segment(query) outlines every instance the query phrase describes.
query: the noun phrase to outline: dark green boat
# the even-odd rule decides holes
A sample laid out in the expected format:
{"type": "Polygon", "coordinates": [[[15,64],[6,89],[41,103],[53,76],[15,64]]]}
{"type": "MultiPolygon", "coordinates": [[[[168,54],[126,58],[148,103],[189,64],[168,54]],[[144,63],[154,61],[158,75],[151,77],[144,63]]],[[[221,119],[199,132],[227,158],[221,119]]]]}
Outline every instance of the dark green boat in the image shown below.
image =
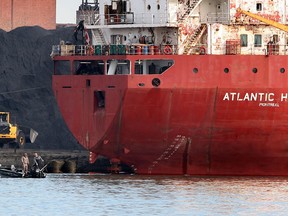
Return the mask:
{"type": "Polygon", "coordinates": [[[3,177],[21,178],[44,178],[46,177],[46,173],[43,171],[43,167],[40,171],[40,169],[35,170],[30,170],[27,175],[23,175],[23,174],[22,170],[17,169],[5,168],[0,168],[0,176],[3,177]]]}

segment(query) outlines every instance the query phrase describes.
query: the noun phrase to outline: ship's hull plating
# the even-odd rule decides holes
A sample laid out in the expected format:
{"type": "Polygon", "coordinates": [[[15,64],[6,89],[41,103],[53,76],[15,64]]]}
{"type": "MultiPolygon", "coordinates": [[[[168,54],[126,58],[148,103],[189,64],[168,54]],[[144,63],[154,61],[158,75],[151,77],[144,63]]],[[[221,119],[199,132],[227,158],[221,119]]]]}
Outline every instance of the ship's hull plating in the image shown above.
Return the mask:
{"type": "MultiPolygon", "coordinates": [[[[136,173],[143,174],[177,174],[200,175],[288,175],[288,103],[287,73],[283,72],[282,68],[287,69],[288,56],[169,56],[176,61],[174,66],[165,73],[160,75],[114,75],[78,76],[74,75],[53,76],[53,86],[60,110],[69,128],[79,142],[96,155],[102,155],[112,158],[116,158],[134,168],[136,173]],[[100,108],[95,105],[97,101],[96,91],[105,91],[105,108],[100,108]],[[154,77],[161,79],[161,85],[157,87],[151,86],[151,81],[154,77]],[[91,80],[87,87],[87,79],[91,80]]],[[[128,57],[132,59],[140,57],[128,57]]]]}

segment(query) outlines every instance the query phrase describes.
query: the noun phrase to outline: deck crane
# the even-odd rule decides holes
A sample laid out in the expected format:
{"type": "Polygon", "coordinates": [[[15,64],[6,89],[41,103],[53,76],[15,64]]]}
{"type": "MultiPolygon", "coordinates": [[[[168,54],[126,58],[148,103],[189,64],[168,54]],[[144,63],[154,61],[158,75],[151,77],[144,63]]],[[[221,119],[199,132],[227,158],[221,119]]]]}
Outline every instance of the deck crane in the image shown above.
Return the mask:
{"type": "Polygon", "coordinates": [[[238,8],[236,12],[235,17],[237,18],[242,14],[246,15],[252,18],[260,21],[264,23],[272,26],[279,29],[284,31],[287,32],[288,32],[288,26],[285,25],[275,21],[268,19],[256,14],[252,13],[248,11],[243,10],[240,8],[238,8]]]}
{"type": "MultiPolygon", "coordinates": [[[[288,26],[285,25],[281,23],[268,19],[256,14],[252,13],[248,11],[243,10],[240,8],[238,8],[235,15],[236,18],[239,18],[240,15],[243,14],[248,16],[252,18],[260,21],[271,26],[272,26],[285,32],[288,32],[288,26]]],[[[268,42],[267,47],[267,55],[270,55],[279,54],[279,45],[275,44],[272,40],[268,42]]]]}

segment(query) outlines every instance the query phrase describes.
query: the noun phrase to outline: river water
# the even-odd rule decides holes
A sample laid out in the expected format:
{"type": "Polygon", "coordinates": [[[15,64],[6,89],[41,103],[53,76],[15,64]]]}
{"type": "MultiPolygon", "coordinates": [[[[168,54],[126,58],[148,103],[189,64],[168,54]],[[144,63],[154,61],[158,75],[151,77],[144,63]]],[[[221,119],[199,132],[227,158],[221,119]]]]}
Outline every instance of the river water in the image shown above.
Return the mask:
{"type": "Polygon", "coordinates": [[[47,178],[43,179],[32,179],[0,178],[0,215],[17,215],[21,214],[29,216],[44,215],[65,215],[70,216],[77,215],[113,216],[126,215],[162,215],[166,216],[175,215],[210,215],[216,216],[239,215],[270,215],[275,215],[279,216],[288,214],[288,178],[264,177],[202,177],[148,176],[126,175],[94,175],[72,174],[48,174],[47,178]]]}

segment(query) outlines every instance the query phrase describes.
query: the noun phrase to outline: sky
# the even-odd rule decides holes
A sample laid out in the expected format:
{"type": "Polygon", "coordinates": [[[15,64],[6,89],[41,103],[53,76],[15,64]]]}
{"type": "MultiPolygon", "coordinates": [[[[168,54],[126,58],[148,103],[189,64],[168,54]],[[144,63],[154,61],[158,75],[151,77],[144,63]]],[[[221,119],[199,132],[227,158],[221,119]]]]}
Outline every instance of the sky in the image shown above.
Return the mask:
{"type": "Polygon", "coordinates": [[[76,9],[77,11],[82,2],[82,0],[56,0],[56,23],[62,24],[63,23],[71,23],[75,24],[76,22],[76,9]]]}

